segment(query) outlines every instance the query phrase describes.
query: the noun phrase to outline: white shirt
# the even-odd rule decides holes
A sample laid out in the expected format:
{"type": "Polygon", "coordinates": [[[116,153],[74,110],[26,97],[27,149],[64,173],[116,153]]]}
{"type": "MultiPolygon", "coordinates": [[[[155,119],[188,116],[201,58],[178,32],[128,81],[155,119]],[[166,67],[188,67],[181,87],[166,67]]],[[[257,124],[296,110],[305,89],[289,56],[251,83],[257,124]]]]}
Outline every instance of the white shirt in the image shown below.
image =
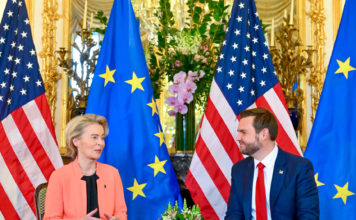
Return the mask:
{"type": "Polygon", "coordinates": [[[266,196],[266,200],[267,216],[268,220],[271,220],[270,201],[270,191],[273,174],[274,166],[278,152],[278,148],[276,144],[275,145],[274,149],[261,161],[256,160],[258,159],[254,159],[254,175],[253,180],[252,201],[252,210],[251,214],[252,216],[252,220],[256,220],[256,202],[255,198],[256,190],[256,184],[258,173],[258,169],[257,165],[260,161],[261,162],[265,165],[264,172],[264,180],[266,196]]]}

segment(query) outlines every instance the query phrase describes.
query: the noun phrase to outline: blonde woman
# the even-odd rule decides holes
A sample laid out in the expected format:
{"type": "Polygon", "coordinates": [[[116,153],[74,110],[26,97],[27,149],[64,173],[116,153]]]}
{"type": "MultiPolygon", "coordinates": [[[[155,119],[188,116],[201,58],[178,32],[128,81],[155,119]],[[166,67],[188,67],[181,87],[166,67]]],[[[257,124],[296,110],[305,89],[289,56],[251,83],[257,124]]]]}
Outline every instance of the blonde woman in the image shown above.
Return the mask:
{"type": "Polygon", "coordinates": [[[105,145],[104,140],[108,133],[108,126],[105,117],[91,114],[74,117],[68,124],[65,131],[66,143],[69,153],[75,160],[68,164],[53,172],[49,180],[46,198],[44,219],[98,219],[121,220],[127,219],[127,212],[121,179],[118,170],[111,166],[97,162],[105,145]]]}

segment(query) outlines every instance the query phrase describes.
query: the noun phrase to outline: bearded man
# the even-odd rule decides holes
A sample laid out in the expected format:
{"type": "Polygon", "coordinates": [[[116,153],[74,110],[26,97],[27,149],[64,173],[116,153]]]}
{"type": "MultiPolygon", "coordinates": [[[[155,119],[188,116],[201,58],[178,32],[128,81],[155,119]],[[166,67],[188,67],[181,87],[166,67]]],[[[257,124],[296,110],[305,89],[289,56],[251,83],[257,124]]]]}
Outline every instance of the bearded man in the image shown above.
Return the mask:
{"type": "Polygon", "coordinates": [[[241,119],[239,123],[237,139],[241,153],[250,156],[236,163],[232,168],[231,177],[232,177],[230,194],[225,219],[242,220],[272,220],[315,219],[319,219],[319,205],[318,192],[314,177],[314,172],[312,164],[308,159],[285,152],[275,142],[278,132],[278,125],[275,116],[270,112],[263,108],[256,108],[243,111],[240,115],[241,119]]]}

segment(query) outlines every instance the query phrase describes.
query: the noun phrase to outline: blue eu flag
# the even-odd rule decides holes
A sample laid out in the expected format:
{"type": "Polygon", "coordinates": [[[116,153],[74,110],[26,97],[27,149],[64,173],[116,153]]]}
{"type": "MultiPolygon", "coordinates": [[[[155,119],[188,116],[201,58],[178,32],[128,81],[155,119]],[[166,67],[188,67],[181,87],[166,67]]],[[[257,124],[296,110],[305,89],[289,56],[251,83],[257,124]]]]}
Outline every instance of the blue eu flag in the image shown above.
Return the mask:
{"type": "Polygon", "coordinates": [[[356,1],[352,0],[347,0],[345,4],[342,18],[327,72],[324,85],[312,130],[306,150],[305,157],[309,158],[313,163],[315,171],[315,178],[319,191],[321,219],[356,219],[356,121],[356,27],[356,1]]]}
{"type": "Polygon", "coordinates": [[[107,118],[109,125],[109,134],[106,140],[106,146],[99,161],[115,166],[119,171],[122,178],[129,219],[158,219],[165,210],[170,201],[172,205],[175,200],[181,200],[178,184],[168,153],[155,101],[148,71],[140,38],[139,27],[130,0],[115,0],[113,6],[96,67],[87,105],[87,112],[101,115],[107,118]]]}

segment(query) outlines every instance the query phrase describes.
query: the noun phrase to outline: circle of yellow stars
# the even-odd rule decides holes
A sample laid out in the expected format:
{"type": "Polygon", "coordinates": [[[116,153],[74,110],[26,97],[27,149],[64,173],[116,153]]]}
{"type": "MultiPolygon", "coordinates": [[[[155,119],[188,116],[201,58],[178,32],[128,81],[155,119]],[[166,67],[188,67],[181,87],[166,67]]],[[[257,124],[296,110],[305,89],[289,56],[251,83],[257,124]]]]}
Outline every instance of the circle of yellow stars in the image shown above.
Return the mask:
{"type": "MultiPolygon", "coordinates": [[[[148,183],[139,183],[135,177],[133,183],[132,187],[127,187],[127,191],[128,190],[132,192],[132,199],[134,200],[137,196],[141,196],[145,198],[146,196],[143,190],[148,183]]],[[[138,77],[134,71],[132,74],[132,79],[124,81],[126,83],[131,85],[131,94],[137,89],[144,91],[142,83],[146,77],[138,77]]],[[[149,167],[153,169],[153,174],[155,178],[159,172],[166,174],[164,166],[167,160],[161,160],[161,162],[156,154],[155,156],[154,162],[147,165],[149,167]]],[[[104,88],[110,82],[115,83],[114,74],[116,69],[111,70],[107,64],[106,67],[106,72],[98,76],[104,79],[104,88]]],[[[157,106],[153,97],[152,96],[151,102],[147,104],[152,110],[152,118],[156,113],[158,116],[157,106]]],[[[158,132],[153,135],[159,138],[160,147],[165,142],[163,133],[158,126],[158,132]]]]}

